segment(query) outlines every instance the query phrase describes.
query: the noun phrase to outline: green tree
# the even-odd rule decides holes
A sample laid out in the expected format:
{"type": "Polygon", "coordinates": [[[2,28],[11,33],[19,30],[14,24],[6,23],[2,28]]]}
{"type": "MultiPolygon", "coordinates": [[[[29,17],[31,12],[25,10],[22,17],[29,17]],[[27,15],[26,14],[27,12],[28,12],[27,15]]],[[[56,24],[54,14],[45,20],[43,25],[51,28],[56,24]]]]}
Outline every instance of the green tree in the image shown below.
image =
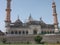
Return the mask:
{"type": "Polygon", "coordinates": [[[6,38],[3,38],[2,41],[4,43],[6,43],[7,39],[6,41],[6,38]]]}
{"type": "Polygon", "coordinates": [[[42,39],[42,37],[40,36],[36,36],[35,39],[36,43],[40,44],[42,39]]]}

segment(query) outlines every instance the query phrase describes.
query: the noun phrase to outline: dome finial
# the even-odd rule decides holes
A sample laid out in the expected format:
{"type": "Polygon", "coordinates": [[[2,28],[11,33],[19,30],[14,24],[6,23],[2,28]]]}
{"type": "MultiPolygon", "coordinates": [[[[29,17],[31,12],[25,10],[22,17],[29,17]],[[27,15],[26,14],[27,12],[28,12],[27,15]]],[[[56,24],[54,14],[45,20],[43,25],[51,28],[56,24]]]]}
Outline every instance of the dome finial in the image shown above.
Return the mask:
{"type": "Polygon", "coordinates": [[[40,17],[40,22],[42,19],[42,17],[40,17]]]}
{"type": "Polygon", "coordinates": [[[29,19],[33,18],[32,17],[30,12],[30,14],[29,19]]]}
{"type": "Polygon", "coordinates": [[[31,15],[31,12],[28,20],[30,21],[34,20],[33,19],[31,15]]]}
{"type": "Polygon", "coordinates": [[[17,18],[18,20],[19,18],[19,14],[17,18]]]}

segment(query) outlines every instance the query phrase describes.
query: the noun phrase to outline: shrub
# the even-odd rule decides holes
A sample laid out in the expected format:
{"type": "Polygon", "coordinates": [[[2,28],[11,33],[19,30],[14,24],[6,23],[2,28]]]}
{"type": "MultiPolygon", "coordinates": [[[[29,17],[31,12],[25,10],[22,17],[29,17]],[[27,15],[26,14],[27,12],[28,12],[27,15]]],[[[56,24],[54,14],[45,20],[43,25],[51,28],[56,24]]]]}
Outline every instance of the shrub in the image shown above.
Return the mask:
{"type": "Polygon", "coordinates": [[[40,36],[36,36],[35,39],[36,43],[40,44],[42,39],[42,37],[40,36]]]}
{"type": "Polygon", "coordinates": [[[57,42],[58,45],[60,42],[58,41],[57,42]]]}
{"type": "Polygon", "coordinates": [[[27,45],[28,44],[31,42],[27,41],[27,45]]]}
{"type": "Polygon", "coordinates": [[[6,43],[7,39],[6,41],[6,38],[3,38],[2,41],[4,43],[6,43]]]}

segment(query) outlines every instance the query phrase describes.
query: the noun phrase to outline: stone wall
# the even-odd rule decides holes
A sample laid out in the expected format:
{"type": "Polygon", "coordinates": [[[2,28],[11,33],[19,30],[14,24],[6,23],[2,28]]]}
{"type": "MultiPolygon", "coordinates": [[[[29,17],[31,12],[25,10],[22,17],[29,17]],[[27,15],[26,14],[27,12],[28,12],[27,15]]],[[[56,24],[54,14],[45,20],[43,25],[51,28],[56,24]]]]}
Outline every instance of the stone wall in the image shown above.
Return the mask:
{"type": "Polygon", "coordinates": [[[60,43],[60,34],[47,34],[43,36],[43,40],[41,41],[48,43],[60,43]]]}
{"type": "Polygon", "coordinates": [[[21,35],[15,35],[11,36],[4,36],[7,41],[5,42],[10,43],[25,43],[29,42],[30,43],[35,43],[34,38],[34,36],[30,35],[31,36],[27,35],[28,36],[24,35],[23,36],[21,35]]]}
{"type": "MultiPolygon", "coordinates": [[[[24,36],[20,35],[12,35],[8,36],[7,35],[3,36],[0,36],[0,40],[1,42],[4,37],[7,41],[7,43],[25,43],[30,42],[31,43],[35,43],[34,37],[37,35],[22,35],[24,36]]],[[[42,42],[51,43],[60,43],[60,34],[52,34],[48,35],[50,34],[46,35],[46,34],[41,36],[43,37],[42,42]]]]}

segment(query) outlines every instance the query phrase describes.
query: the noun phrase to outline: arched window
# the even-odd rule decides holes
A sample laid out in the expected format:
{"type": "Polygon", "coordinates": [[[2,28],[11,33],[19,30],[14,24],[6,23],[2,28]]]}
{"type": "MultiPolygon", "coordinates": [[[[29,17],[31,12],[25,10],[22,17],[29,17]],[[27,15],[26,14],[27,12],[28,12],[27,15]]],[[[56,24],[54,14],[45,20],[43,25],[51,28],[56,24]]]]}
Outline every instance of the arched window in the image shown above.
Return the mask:
{"type": "Polygon", "coordinates": [[[53,31],[50,31],[50,35],[52,32],[53,31]]]}
{"type": "Polygon", "coordinates": [[[19,34],[21,34],[21,31],[19,31],[19,34]]]}
{"type": "Polygon", "coordinates": [[[37,34],[37,30],[34,30],[33,33],[34,35],[37,34]]]}
{"type": "Polygon", "coordinates": [[[11,30],[11,34],[14,34],[13,30],[12,32],[11,30]]]}
{"type": "Polygon", "coordinates": [[[15,34],[17,34],[17,31],[15,31],[15,34]]]}
{"type": "Polygon", "coordinates": [[[26,31],[26,34],[28,34],[28,31],[26,31]]]}
{"type": "Polygon", "coordinates": [[[43,31],[43,34],[46,34],[46,31],[43,31]]]}
{"type": "Polygon", "coordinates": [[[5,33],[8,34],[8,32],[5,33]]]}
{"type": "Polygon", "coordinates": [[[24,30],[22,33],[25,34],[24,30]]]}
{"type": "Polygon", "coordinates": [[[41,34],[43,34],[43,31],[41,31],[41,34]]]}
{"type": "Polygon", "coordinates": [[[55,32],[53,31],[52,31],[53,33],[55,32]]]}

